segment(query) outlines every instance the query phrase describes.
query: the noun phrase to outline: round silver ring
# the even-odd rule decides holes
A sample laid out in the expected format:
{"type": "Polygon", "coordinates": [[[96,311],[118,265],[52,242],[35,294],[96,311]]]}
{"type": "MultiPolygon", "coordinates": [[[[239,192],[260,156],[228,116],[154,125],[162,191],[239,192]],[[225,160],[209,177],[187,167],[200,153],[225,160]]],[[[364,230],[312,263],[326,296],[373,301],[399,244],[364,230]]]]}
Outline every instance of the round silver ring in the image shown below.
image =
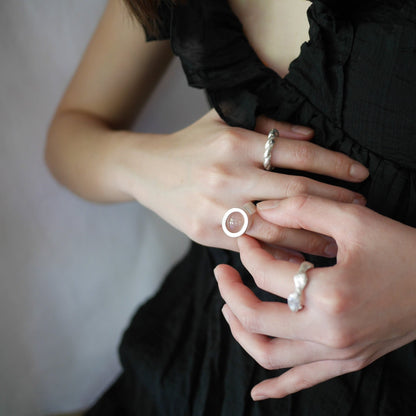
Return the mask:
{"type": "Polygon", "coordinates": [[[313,268],[315,266],[311,263],[306,261],[302,262],[297,272],[293,277],[295,287],[295,291],[288,296],[287,303],[289,307],[292,312],[297,312],[303,309],[303,292],[305,288],[308,283],[307,271],[313,268]]]}
{"type": "Polygon", "coordinates": [[[225,234],[229,237],[235,238],[239,237],[244,234],[247,230],[250,224],[250,218],[256,210],[255,205],[251,202],[246,204],[241,208],[232,208],[226,211],[222,219],[222,228],[225,234]],[[241,215],[243,220],[240,228],[234,231],[228,228],[228,223],[232,218],[233,214],[241,215]]]}
{"type": "Polygon", "coordinates": [[[268,171],[272,170],[271,161],[271,156],[273,148],[275,144],[276,140],[279,136],[279,132],[277,129],[273,129],[269,132],[265,146],[263,164],[264,169],[268,171]]]}

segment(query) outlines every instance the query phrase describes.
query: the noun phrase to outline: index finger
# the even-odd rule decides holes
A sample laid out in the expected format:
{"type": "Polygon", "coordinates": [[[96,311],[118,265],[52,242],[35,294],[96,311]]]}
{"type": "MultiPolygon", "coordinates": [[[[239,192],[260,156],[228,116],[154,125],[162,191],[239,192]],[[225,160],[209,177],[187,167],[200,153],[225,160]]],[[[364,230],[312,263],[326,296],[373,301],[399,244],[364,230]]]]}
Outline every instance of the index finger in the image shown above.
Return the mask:
{"type": "Polygon", "coordinates": [[[240,251],[241,260],[243,264],[253,277],[258,287],[270,293],[286,298],[293,290],[293,281],[288,276],[294,275],[299,265],[298,263],[284,261],[275,259],[272,255],[263,249],[258,241],[253,238],[247,236],[243,236],[238,239],[238,244],[240,251]]]}
{"type": "Polygon", "coordinates": [[[332,237],[338,242],[343,237],[348,234],[351,226],[349,221],[351,210],[366,209],[365,207],[344,203],[309,195],[302,195],[280,200],[275,200],[263,201],[257,204],[257,213],[265,220],[278,225],[290,228],[303,229],[315,232],[332,237]]]}

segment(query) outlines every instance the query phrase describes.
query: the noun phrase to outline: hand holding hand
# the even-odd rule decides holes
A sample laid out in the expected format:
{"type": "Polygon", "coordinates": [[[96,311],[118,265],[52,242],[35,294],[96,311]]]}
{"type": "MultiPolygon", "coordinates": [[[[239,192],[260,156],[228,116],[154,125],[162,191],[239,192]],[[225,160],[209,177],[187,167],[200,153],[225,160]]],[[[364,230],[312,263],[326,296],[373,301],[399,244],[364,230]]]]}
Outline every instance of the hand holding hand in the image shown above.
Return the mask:
{"type": "MultiPolygon", "coordinates": [[[[416,301],[414,295],[416,288],[416,263],[414,253],[416,245],[416,230],[378,214],[362,206],[340,203],[312,196],[300,196],[281,201],[269,201],[258,204],[259,215],[265,220],[283,227],[309,230],[332,237],[338,245],[337,265],[331,267],[308,270],[309,282],[304,291],[304,309],[296,313],[291,312],[286,304],[274,302],[262,302],[243,284],[237,272],[229,266],[221,265],[216,270],[219,287],[226,304],[223,311],[235,338],[257,362],[267,369],[292,368],[279,377],[264,381],[254,388],[252,394],[255,399],[281,397],[343,374],[361,369],[380,357],[416,339],[416,301]]],[[[238,239],[242,261],[262,289],[286,298],[294,289],[293,278],[299,265],[275,259],[261,248],[260,244],[251,238],[245,236],[238,239]]]]}
{"type": "MultiPolygon", "coordinates": [[[[339,201],[365,203],[361,195],[339,187],[332,186],[299,176],[287,175],[266,171],[263,167],[263,154],[268,132],[275,127],[281,132],[272,154],[272,166],[307,171],[355,182],[363,180],[368,176],[368,170],[345,155],[327,150],[309,142],[313,135],[313,130],[260,117],[255,132],[226,125],[215,112],[211,111],[203,118],[185,129],[171,135],[155,137],[145,142],[138,142],[128,156],[127,166],[129,178],[127,191],[174,226],[187,234],[191,239],[206,245],[238,250],[236,241],[224,235],[221,226],[222,215],[231,207],[241,207],[249,201],[281,198],[307,193],[339,201]],[[145,152],[144,162],[138,167],[136,151],[145,152]]],[[[300,254],[279,249],[278,246],[329,256],[333,255],[332,241],[310,232],[299,230],[290,231],[281,226],[270,224],[256,214],[247,233],[265,243],[275,256],[300,258],[300,254]]]]}

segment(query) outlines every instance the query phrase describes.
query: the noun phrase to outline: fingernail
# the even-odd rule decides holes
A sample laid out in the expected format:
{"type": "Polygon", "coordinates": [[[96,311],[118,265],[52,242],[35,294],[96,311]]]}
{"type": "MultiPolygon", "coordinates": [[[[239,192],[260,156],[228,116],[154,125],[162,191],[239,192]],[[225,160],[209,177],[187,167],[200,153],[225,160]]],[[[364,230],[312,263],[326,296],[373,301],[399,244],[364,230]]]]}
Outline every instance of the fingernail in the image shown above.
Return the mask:
{"type": "Polygon", "coordinates": [[[296,125],[293,125],[291,129],[293,132],[301,134],[306,136],[311,134],[315,131],[314,130],[308,127],[296,125]]]}
{"type": "Polygon", "coordinates": [[[276,208],[280,202],[281,201],[275,200],[266,200],[268,201],[263,201],[259,203],[256,206],[258,211],[259,210],[266,210],[276,208]]]}
{"type": "Polygon", "coordinates": [[[216,266],[213,270],[214,275],[216,280],[218,280],[217,271],[217,267],[219,266],[216,266]]]}
{"type": "Polygon", "coordinates": [[[369,172],[367,168],[362,165],[358,163],[355,163],[351,165],[350,170],[350,176],[357,179],[366,179],[369,174],[369,172]]]}
{"type": "Polygon", "coordinates": [[[265,395],[261,393],[253,392],[252,394],[252,398],[254,401],[258,401],[267,399],[268,397],[265,395]]]}
{"type": "Polygon", "coordinates": [[[352,203],[355,204],[365,206],[367,202],[365,197],[359,194],[357,194],[353,200],[352,203]]]}
{"type": "Polygon", "coordinates": [[[331,258],[336,257],[338,249],[337,244],[334,242],[332,242],[326,246],[324,250],[325,254],[331,258]]]}

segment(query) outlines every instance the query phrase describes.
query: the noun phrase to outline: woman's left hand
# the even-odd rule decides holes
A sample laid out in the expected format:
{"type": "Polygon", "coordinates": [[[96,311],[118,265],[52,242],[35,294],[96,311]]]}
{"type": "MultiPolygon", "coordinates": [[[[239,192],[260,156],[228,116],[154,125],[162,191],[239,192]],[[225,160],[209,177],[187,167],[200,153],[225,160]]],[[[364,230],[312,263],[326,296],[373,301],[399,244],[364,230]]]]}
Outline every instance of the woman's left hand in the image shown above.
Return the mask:
{"type": "MultiPolygon", "coordinates": [[[[303,293],[304,308],[297,313],[291,312],[286,304],[277,302],[262,302],[243,284],[237,271],[226,265],[219,265],[215,271],[221,294],[226,303],[223,312],[235,338],[259,364],[268,369],[291,368],[279,377],[263,381],[252,390],[252,397],[256,400],[282,397],[340,375],[362,369],[378,358],[416,339],[416,229],[410,227],[378,214],[365,207],[332,201],[312,196],[301,196],[279,201],[269,201],[258,204],[258,213],[263,219],[283,227],[309,230],[332,237],[338,245],[337,263],[334,267],[318,268],[307,271],[309,282],[303,293]]],[[[262,249],[259,243],[252,238],[244,236],[238,239],[242,260],[260,288],[285,298],[294,291],[293,277],[300,265],[276,259],[262,249]]]]}

